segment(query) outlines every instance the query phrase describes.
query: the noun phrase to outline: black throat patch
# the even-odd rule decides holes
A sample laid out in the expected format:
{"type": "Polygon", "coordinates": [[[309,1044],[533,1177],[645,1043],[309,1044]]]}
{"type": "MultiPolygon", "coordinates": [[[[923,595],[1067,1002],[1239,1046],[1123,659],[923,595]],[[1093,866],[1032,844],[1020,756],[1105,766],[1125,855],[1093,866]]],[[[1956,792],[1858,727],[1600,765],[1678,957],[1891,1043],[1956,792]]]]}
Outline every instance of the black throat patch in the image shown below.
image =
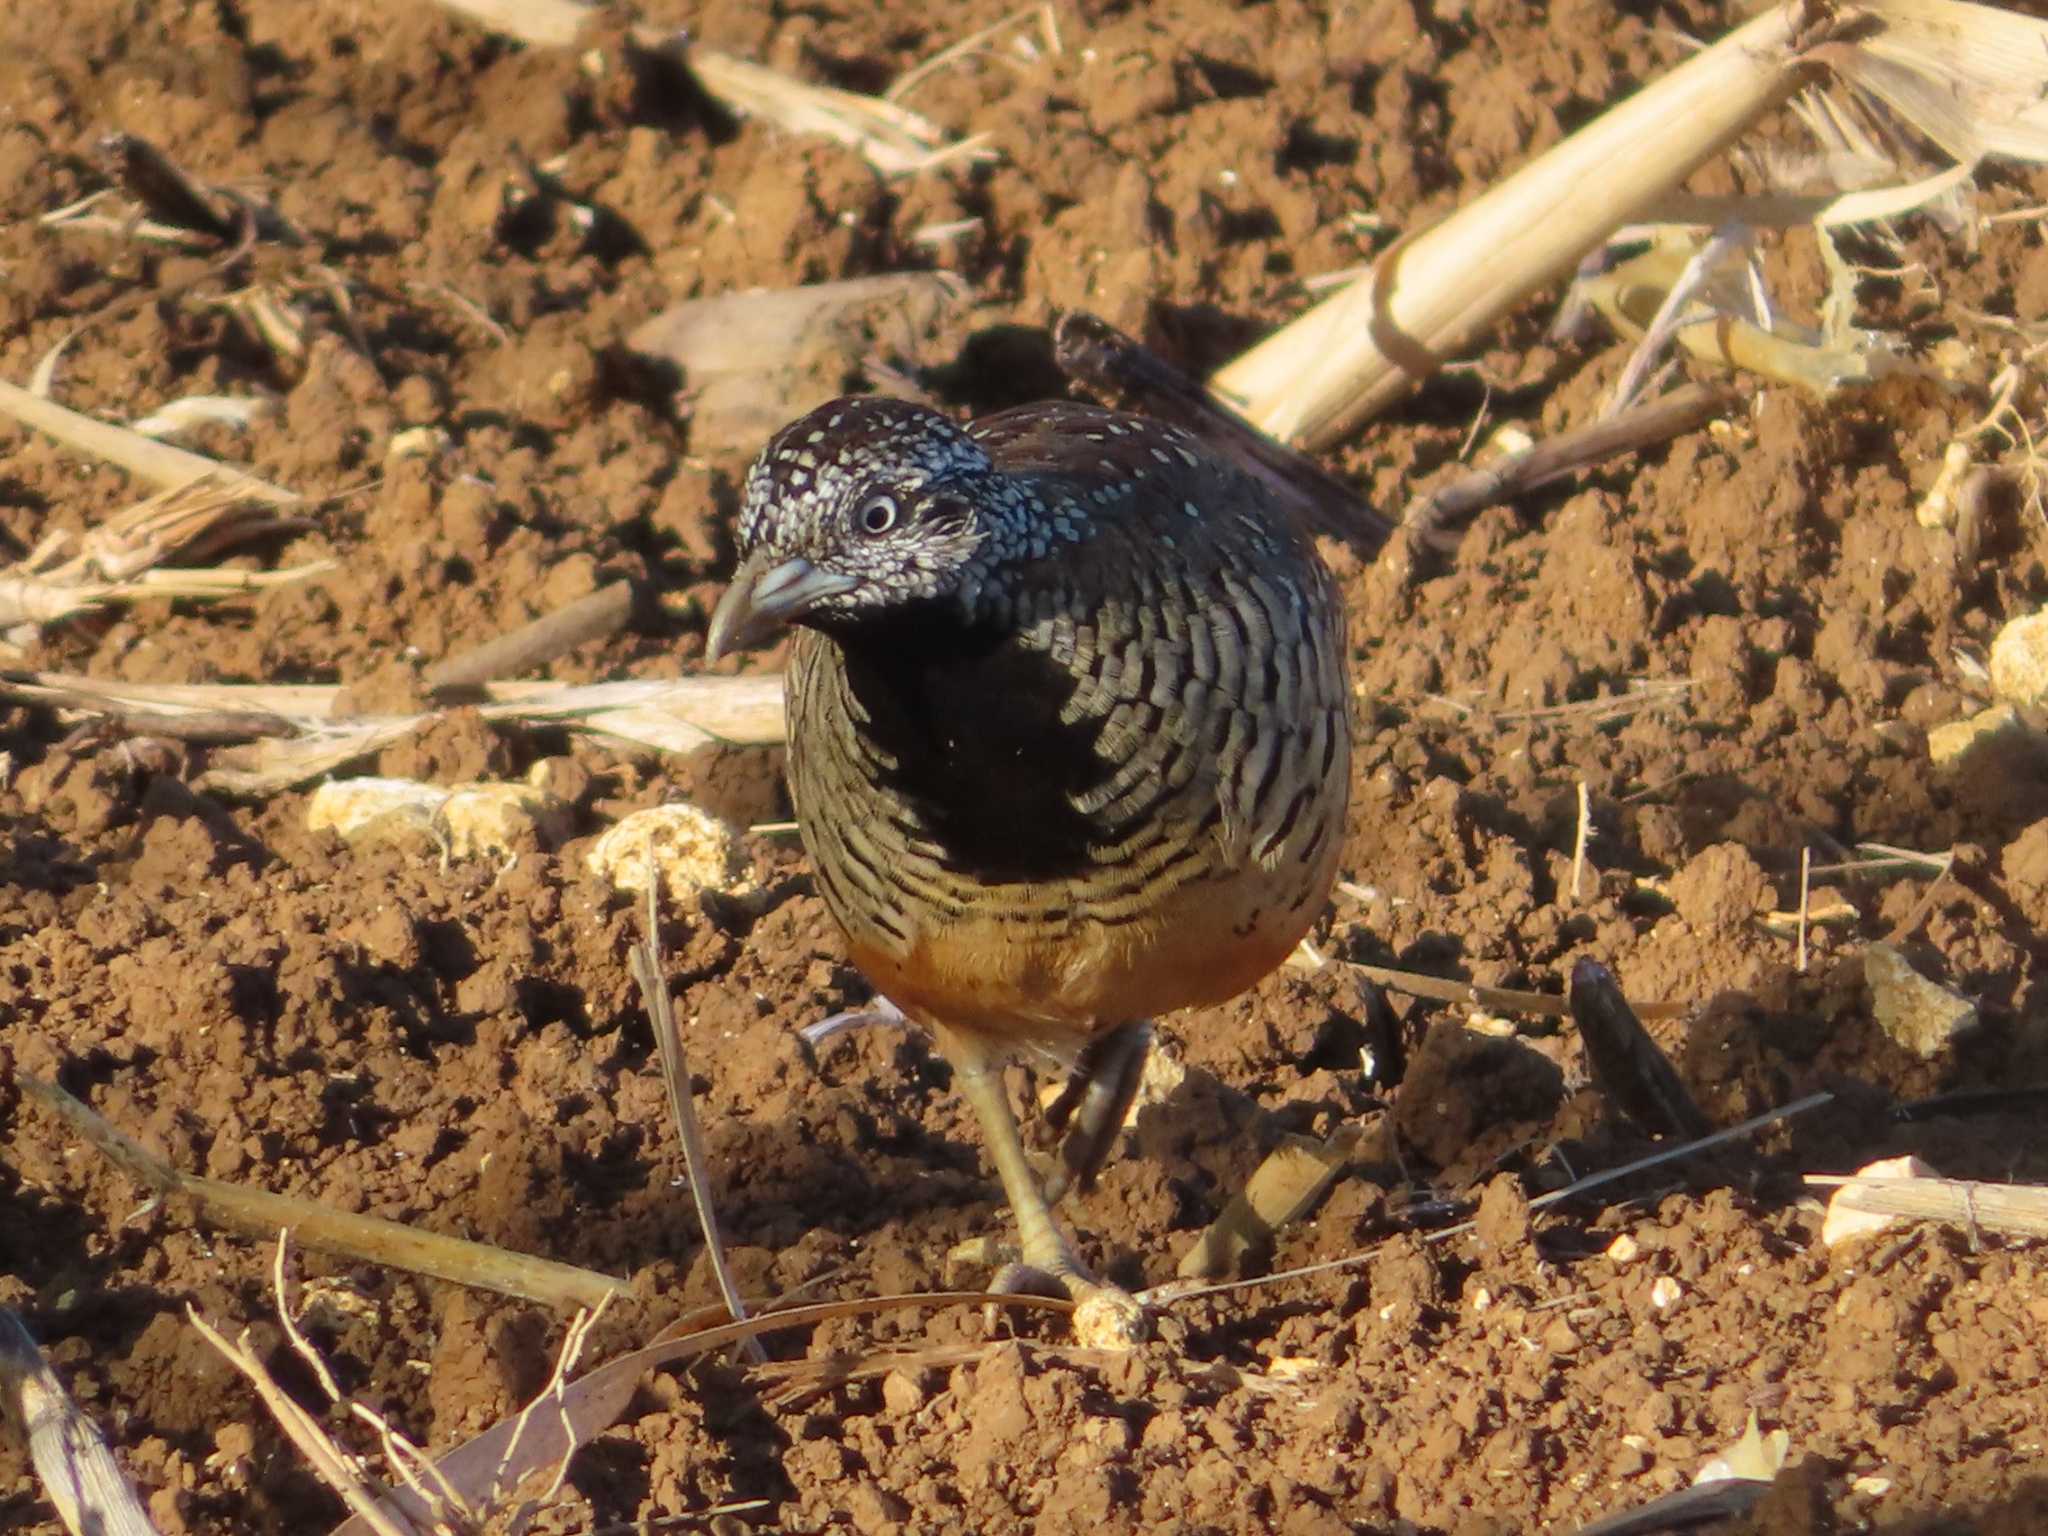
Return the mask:
{"type": "Polygon", "coordinates": [[[1063,664],[993,627],[972,627],[951,613],[924,608],[835,629],[854,697],[868,713],[874,743],[897,762],[885,785],[903,800],[955,870],[989,883],[1064,879],[1088,870],[1098,829],[1072,799],[1101,784],[1115,770],[1096,750],[1104,724],[1098,717],[1063,723],[1062,713],[1075,691],[1077,681],[1063,664]]]}

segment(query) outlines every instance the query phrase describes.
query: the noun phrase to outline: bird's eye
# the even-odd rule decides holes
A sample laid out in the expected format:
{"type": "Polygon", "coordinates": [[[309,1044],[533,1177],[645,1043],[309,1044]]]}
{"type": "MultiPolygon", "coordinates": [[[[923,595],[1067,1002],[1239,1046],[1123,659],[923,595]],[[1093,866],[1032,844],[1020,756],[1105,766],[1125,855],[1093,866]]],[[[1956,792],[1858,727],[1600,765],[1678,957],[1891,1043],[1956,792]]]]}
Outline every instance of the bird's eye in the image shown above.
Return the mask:
{"type": "Polygon", "coordinates": [[[863,506],[857,516],[858,526],[868,535],[880,535],[887,532],[896,525],[899,517],[899,508],[895,498],[884,495],[872,499],[863,506]]]}

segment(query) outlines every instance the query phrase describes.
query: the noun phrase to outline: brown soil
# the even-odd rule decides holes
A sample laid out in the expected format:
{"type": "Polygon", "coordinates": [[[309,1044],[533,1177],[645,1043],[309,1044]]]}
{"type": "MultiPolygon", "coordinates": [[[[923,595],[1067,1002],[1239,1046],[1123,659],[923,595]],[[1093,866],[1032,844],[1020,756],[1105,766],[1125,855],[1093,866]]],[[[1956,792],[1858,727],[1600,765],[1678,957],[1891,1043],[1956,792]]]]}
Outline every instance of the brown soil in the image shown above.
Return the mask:
{"type": "MultiPolygon", "coordinates": [[[[1891,1121],[1888,1105],[1951,1090],[2047,1082],[2048,786],[2036,761],[1940,778],[1922,734],[1974,707],[1959,661],[2048,594],[2040,525],[2008,504],[1967,563],[1912,519],[1947,440],[1982,402],[1906,381],[1819,408],[1773,389],[1720,425],[1478,521],[1442,573],[1404,589],[1342,552],[1363,717],[1344,887],[1317,942],[1326,955],[1540,988],[1592,955],[1641,996],[1698,1005],[1658,1034],[1707,1112],[1723,1124],[1824,1087],[1836,1103],[1741,1146],[1530,1217],[1525,1198],[1645,1150],[1588,1092],[1571,1032],[1475,1033],[1459,1011],[1400,1003],[1405,1082],[1359,1073],[1365,992],[1346,966],[1279,975],[1231,1006],[1169,1024],[1191,1077],[1070,1215],[1097,1261],[1128,1284],[1159,1283],[1279,1131],[1367,1127],[1365,1161],[1266,1262],[1299,1265],[1383,1246],[1361,1267],[1177,1303],[1130,1358],[1079,1356],[1050,1322],[895,1316],[771,1341],[779,1357],[929,1341],[974,1347],[972,1359],[773,1401],[724,1366],[649,1381],[626,1420],[576,1460],[551,1530],[765,1500],[746,1520],[794,1530],[1558,1531],[1679,1486],[1755,1416],[1789,1432],[1794,1464],[1745,1531],[2034,1532],[2048,1527],[2047,1267],[2028,1246],[1934,1226],[1825,1251],[1798,1175],[1910,1150],[1959,1177],[2048,1179],[2038,1109],[1891,1121]],[[1915,964],[1982,1005],[1982,1028],[1928,1062],[1876,1027],[1856,953],[1898,925],[1915,964]],[[1814,932],[1807,969],[1763,913],[1796,905],[1800,849],[1826,864],[1861,839],[1957,853],[1954,878],[1825,879],[1861,916],[1814,932]],[[1636,677],[1692,686],[1616,721],[1551,708],[1621,692],[1636,677]],[[1584,892],[1568,890],[1577,783],[1590,789],[1597,836],[1584,892]],[[1485,1197],[1475,1234],[1425,1244],[1431,1201],[1485,1197]]],[[[1301,279],[1361,260],[1360,209],[1398,233],[1436,216],[1729,21],[1710,3],[1509,5],[1061,5],[1062,55],[968,59],[913,99],[949,129],[988,133],[1001,161],[883,185],[851,151],[724,119],[670,81],[624,70],[621,21],[559,55],[516,50],[416,5],[78,3],[13,10],[0,43],[0,376],[18,380],[79,320],[133,294],[191,285],[88,327],[59,371],[61,399],[124,420],[192,392],[275,393],[282,409],[242,439],[211,426],[194,443],[325,500],[275,558],[340,562],[324,584],[204,612],[158,605],[49,632],[29,663],[133,680],[341,681],[388,699],[434,659],[623,576],[667,594],[628,634],[554,666],[557,678],[668,677],[697,663],[745,454],[715,450],[612,366],[617,339],[676,297],[937,264],[962,274],[982,304],[960,364],[929,381],[950,404],[983,409],[1055,388],[1041,329],[1059,307],[1086,305],[1204,369],[1304,303],[1301,279]],[[310,354],[284,369],[227,317],[203,261],[33,222],[104,184],[96,140],[142,132],[202,177],[261,186],[313,243],[258,251],[257,276],[306,283],[310,354]],[[504,211],[534,165],[600,217],[586,229],[547,197],[504,211]],[[444,428],[448,453],[380,471],[394,431],[444,428]],[[311,269],[322,260],[349,285],[362,352],[311,269]]],[[[624,964],[634,914],[583,870],[583,841],[628,809],[688,796],[745,825],[783,814],[775,753],[719,751],[668,761],[451,719],[374,768],[452,781],[554,759],[577,805],[579,841],[502,866],[306,832],[303,793],[242,805],[194,795],[179,764],[78,739],[46,709],[0,708],[0,1302],[21,1310],[171,1532],[322,1530],[342,1513],[183,1317],[189,1303],[276,1346],[265,1250],[181,1225],[14,1094],[12,1070],[53,1076],[180,1166],[632,1276],[642,1302],[606,1319],[598,1344],[619,1350],[710,1295],[650,1042],[624,964]]],[[[765,915],[674,913],[667,934],[736,1264],[752,1295],[856,1296],[979,1281],[945,1255],[1004,1216],[967,1113],[923,1040],[874,1028],[808,1052],[794,1028],[864,998],[789,839],[750,835],[765,915]]],[[[309,1255],[319,1341],[347,1387],[437,1447],[498,1417],[542,1380],[562,1326],[524,1305],[309,1255]]],[[[1547,341],[1543,304],[1332,460],[1387,509],[1452,463],[1475,411],[1543,433],[1591,414],[1623,349],[1547,341]]],[[[649,3],[647,17],[813,78],[869,90],[1008,8],[649,3]]],[[[2039,315],[2048,255],[2025,221],[1995,225],[1972,257],[1922,229],[1904,253],[1941,276],[1943,312],[1896,279],[1866,285],[1876,315],[1933,338],[1946,311],[2039,315]]],[[[133,500],[120,475],[13,433],[0,472],[0,558],[133,500]]],[[[54,1529],[18,1448],[0,1445],[0,1529],[54,1529]]],[[[1821,263],[1796,241],[1772,276],[1794,304],[1817,299],[1821,263]]],[[[2048,178],[1990,172],[1987,209],[2048,202],[2048,178]]]]}

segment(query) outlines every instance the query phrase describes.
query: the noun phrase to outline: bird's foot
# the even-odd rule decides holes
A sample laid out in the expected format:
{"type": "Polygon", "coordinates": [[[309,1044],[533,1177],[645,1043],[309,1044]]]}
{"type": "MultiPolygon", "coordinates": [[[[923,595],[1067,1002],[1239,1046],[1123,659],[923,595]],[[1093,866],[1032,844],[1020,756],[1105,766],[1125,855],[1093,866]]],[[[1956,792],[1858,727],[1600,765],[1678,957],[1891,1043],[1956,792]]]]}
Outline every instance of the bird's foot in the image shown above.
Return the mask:
{"type": "Polygon", "coordinates": [[[1097,1279],[1069,1254],[1048,1265],[1020,1262],[1006,1263],[992,1278],[989,1289],[996,1294],[1042,1295],[1073,1301],[1072,1325],[1077,1343],[1086,1348],[1128,1350],[1150,1337],[1149,1323],[1142,1302],[1119,1286],[1097,1279]]]}

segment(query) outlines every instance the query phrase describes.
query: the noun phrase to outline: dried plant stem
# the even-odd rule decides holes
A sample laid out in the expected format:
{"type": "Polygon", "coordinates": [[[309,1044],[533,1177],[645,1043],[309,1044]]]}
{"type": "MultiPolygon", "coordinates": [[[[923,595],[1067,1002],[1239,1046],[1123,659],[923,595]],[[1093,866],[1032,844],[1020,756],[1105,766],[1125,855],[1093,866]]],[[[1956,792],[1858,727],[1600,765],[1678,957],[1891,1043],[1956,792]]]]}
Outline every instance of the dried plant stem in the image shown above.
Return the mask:
{"type": "Polygon", "coordinates": [[[1807,1175],[1807,1184],[1842,1187],[1841,1201],[1850,1207],[1873,1213],[1941,1221],[1968,1228],[2048,1238],[2048,1188],[1929,1177],[1878,1177],[1807,1175]]]}
{"type": "Polygon", "coordinates": [[[203,1338],[247,1379],[288,1437],[325,1483],[342,1497],[366,1532],[379,1536],[421,1536],[419,1528],[384,1501],[384,1497],[364,1479],[353,1458],[339,1448],[312,1414],[286,1393],[245,1342],[245,1336],[232,1342],[207,1322],[194,1307],[187,1306],[187,1318],[203,1338]]]}
{"type": "MultiPolygon", "coordinates": [[[[662,1073],[684,1158],[686,1175],[706,1243],[707,1257],[722,1300],[735,1322],[749,1316],[726,1258],[715,1205],[710,1192],[708,1157],[694,1105],[684,1039],[669,996],[660,947],[658,893],[664,882],[651,877],[645,890],[644,937],[631,950],[630,961],[657,1044],[662,1073]]],[[[743,1342],[742,1351],[754,1364],[766,1359],[757,1339],[749,1337],[743,1342]]],[[[649,871],[658,868],[651,840],[646,854],[649,871]]]]}
{"type": "Polygon", "coordinates": [[[556,658],[588,641],[605,638],[617,632],[631,616],[635,593],[630,581],[618,581],[514,630],[437,663],[425,670],[422,680],[431,690],[477,688],[492,680],[515,677],[556,658]]]}
{"type": "Polygon", "coordinates": [[[1591,834],[1591,811],[1588,784],[1581,777],[1576,783],[1576,825],[1569,891],[1571,900],[1575,904],[1581,900],[1582,877],[1591,834]]]}
{"type": "Polygon", "coordinates": [[[14,385],[0,381],[0,412],[25,426],[39,430],[72,447],[113,464],[157,487],[170,489],[210,475],[221,488],[278,507],[299,505],[300,495],[219,462],[67,408],[14,385]]]}
{"type": "Polygon", "coordinates": [[[1704,424],[1732,404],[1732,395],[1721,387],[1698,384],[1685,386],[1623,412],[1557,434],[1520,451],[1498,458],[1411,502],[1403,517],[1403,528],[1435,541],[1444,529],[1467,520],[1485,508],[1589,468],[1618,455],[1662,443],[1704,424]]]}
{"type": "Polygon", "coordinates": [[[1826,7],[1801,0],[1771,8],[1605,114],[1443,222],[1386,251],[1366,277],[1322,303],[1218,372],[1211,385],[1223,399],[1273,436],[1313,450],[1337,441],[1478,338],[1487,326],[1536,289],[1570,272],[1585,253],[1667,194],[1767,110],[1789,97],[1804,77],[1796,62],[1807,33],[1825,23],[1826,7]]]}
{"type": "MultiPolygon", "coordinates": [[[[1567,1017],[1571,1012],[1566,998],[1555,994],[1504,988],[1371,965],[1362,962],[1342,961],[1348,968],[1388,988],[1432,1000],[1472,1006],[1500,1012],[1517,1012],[1546,1017],[1567,1017]]],[[[1693,1005],[1682,1002],[1630,1003],[1640,1019],[1662,1019],[1682,1016],[1693,1005]]]]}
{"type": "Polygon", "coordinates": [[[0,1308],[0,1416],[13,1426],[26,1447],[45,1492],[67,1530],[75,1536],[155,1536],[156,1530],[101,1435],[64,1389],[20,1319],[11,1309],[0,1308]]]}
{"type": "Polygon", "coordinates": [[[14,1079],[23,1094],[51,1110],[128,1174],[160,1196],[191,1199],[202,1221],[263,1241],[288,1227],[310,1248],[532,1300],[565,1311],[592,1307],[631,1290],[625,1282],[591,1271],[456,1238],[424,1232],[393,1221],[341,1211],[319,1201],[255,1190],[174,1170],[64,1090],[23,1073],[14,1079]]]}
{"type": "Polygon", "coordinates": [[[1797,936],[1796,970],[1800,974],[1805,974],[1808,966],[1808,932],[1810,916],[1810,898],[1812,869],[1811,846],[1801,847],[1800,879],[1797,936]]]}

